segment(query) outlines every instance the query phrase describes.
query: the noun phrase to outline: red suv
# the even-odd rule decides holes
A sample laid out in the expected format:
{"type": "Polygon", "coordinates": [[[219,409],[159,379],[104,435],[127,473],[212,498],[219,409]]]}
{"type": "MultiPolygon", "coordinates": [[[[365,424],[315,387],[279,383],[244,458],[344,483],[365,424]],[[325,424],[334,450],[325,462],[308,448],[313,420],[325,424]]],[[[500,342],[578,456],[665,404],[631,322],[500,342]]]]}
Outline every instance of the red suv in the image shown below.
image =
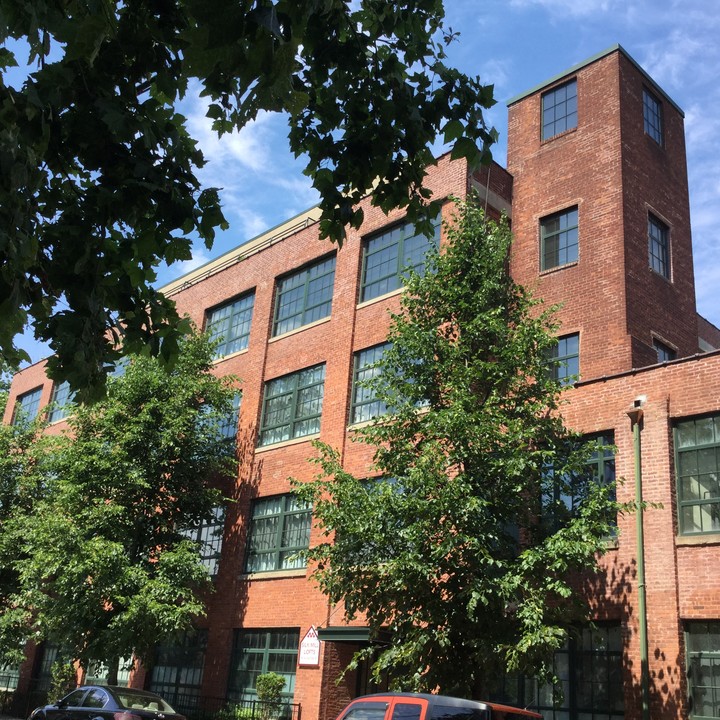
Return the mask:
{"type": "Polygon", "coordinates": [[[527,720],[531,718],[542,720],[542,716],[535,712],[490,702],[474,701],[438,695],[395,692],[389,692],[358,697],[354,700],[342,711],[336,720],[527,720]]]}

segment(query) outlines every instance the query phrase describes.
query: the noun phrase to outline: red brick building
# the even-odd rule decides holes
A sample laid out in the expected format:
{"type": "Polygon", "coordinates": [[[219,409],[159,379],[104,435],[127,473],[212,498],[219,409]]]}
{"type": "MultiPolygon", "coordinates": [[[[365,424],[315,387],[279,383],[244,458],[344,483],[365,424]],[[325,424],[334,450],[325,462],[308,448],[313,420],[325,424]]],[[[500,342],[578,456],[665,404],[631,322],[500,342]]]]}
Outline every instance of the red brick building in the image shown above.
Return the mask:
{"type": "MultiPolygon", "coordinates": [[[[552,710],[546,691],[522,682],[507,690],[519,702],[540,707],[546,718],[589,720],[643,717],[643,701],[651,718],[720,718],[720,349],[720,330],[696,314],[682,112],[622,48],[615,46],[509,102],[508,170],[496,164],[472,175],[463,162],[441,157],[428,180],[435,197],[464,196],[474,186],[492,214],[508,212],[515,237],[510,264],[514,277],[550,303],[561,303],[558,354],[568,375],[580,375],[564,410],[568,425],[586,434],[605,437],[618,451],[596,459],[601,474],[626,479],[618,488],[619,500],[632,501],[639,495],[654,506],[642,514],[643,543],[638,539],[638,516],[619,517],[618,538],[601,562],[607,573],[589,589],[599,626],[557,654],[556,669],[565,686],[564,708],[552,710]],[[646,628],[647,663],[641,639],[646,628]]],[[[251,695],[256,674],[271,669],[286,675],[288,692],[306,720],[331,720],[348,699],[368,689],[362,670],[335,686],[336,676],[366,636],[362,627],[342,627],[341,610],[329,606],[291,554],[314,540],[309,511],[293,502],[288,477],[311,478],[311,439],[319,438],[339,449],[347,470],[363,475],[371,461],[368,448],[351,443],[352,426],[372,416],[372,402],[354,384],[385,339],[391,311],[398,310],[399,271],[408,260],[420,264],[426,244],[397,212],[388,217],[367,205],[361,232],[350,230],[341,250],[318,238],[317,210],[303,213],[163,288],[198,325],[223,336],[215,371],[243,378],[237,440],[241,461],[234,502],[216,527],[203,529],[217,589],[197,633],[176,647],[160,648],[154,666],[134,673],[131,681],[173,696],[238,699],[251,695]],[[310,629],[318,629],[321,643],[315,659],[312,644],[299,645],[310,629]]],[[[4,421],[11,423],[16,402],[34,413],[65,391],[46,380],[41,362],[16,375],[4,421]]],[[[20,672],[20,690],[47,668],[49,648],[33,650],[20,672]]],[[[50,428],[58,432],[64,425],[59,416],[50,428]]]]}

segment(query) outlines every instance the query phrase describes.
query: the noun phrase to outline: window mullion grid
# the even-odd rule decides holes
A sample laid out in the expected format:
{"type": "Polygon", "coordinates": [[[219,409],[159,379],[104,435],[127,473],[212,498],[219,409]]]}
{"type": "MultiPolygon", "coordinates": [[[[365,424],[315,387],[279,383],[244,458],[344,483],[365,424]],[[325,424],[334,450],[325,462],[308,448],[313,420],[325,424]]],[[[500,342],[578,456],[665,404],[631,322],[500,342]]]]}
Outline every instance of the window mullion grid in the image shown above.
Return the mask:
{"type": "Polygon", "coordinates": [[[397,264],[397,268],[396,273],[398,277],[401,277],[402,272],[404,268],[405,260],[405,234],[401,233],[398,241],[397,264]]]}
{"type": "Polygon", "coordinates": [[[306,325],[306,316],[309,310],[308,303],[309,305],[310,270],[306,270],[304,274],[303,293],[303,300],[300,315],[300,325],[306,325]]]}
{"type": "MultiPolygon", "coordinates": [[[[287,496],[283,496],[282,499],[276,530],[273,554],[273,565],[274,569],[278,570],[282,569],[281,566],[282,540],[286,516],[286,510],[287,496]]],[[[269,639],[270,633],[267,633],[267,641],[269,644],[269,639]]]]}
{"type": "Polygon", "coordinates": [[[290,319],[287,317],[281,317],[282,302],[284,293],[283,286],[284,281],[280,280],[277,285],[275,300],[275,306],[273,328],[272,334],[274,336],[279,334],[279,327],[281,322],[290,319]]]}
{"type": "MultiPolygon", "coordinates": [[[[290,438],[292,440],[292,429],[293,423],[292,410],[291,415],[287,423],[283,422],[278,422],[272,425],[266,422],[261,429],[261,433],[271,434],[275,431],[288,425],[290,438]]],[[[272,401],[277,401],[279,398],[289,396],[293,397],[293,389],[273,395],[272,395],[265,400],[264,415],[267,415],[272,401]]],[[[297,384],[296,379],[294,385],[297,384]]]]}
{"type": "MultiPolygon", "coordinates": [[[[295,437],[296,426],[299,421],[298,414],[299,410],[298,406],[299,398],[299,394],[300,374],[296,374],[293,378],[292,396],[289,423],[290,427],[289,430],[291,440],[295,437]]],[[[284,507],[284,500],[283,502],[283,509],[284,507]]]]}
{"type": "Polygon", "coordinates": [[[292,407],[291,428],[291,437],[295,438],[296,428],[300,423],[320,417],[321,413],[314,412],[312,415],[301,415],[299,406],[300,400],[300,394],[302,390],[309,390],[324,383],[324,375],[322,380],[309,383],[300,387],[300,375],[295,377],[292,407]]]}
{"type": "Polygon", "coordinates": [[[698,485],[701,477],[709,473],[702,473],[698,462],[695,472],[680,472],[683,465],[681,458],[683,454],[698,453],[704,450],[714,449],[716,453],[716,468],[720,469],[720,461],[717,457],[719,447],[717,442],[698,443],[681,449],[678,446],[677,434],[675,439],[676,453],[676,475],[678,483],[678,510],[680,529],[681,534],[700,535],[715,532],[712,528],[707,530],[703,528],[698,532],[685,527],[683,509],[716,505],[720,510],[720,495],[708,498],[686,499],[682,490],[683,482],[686,478],[696,477],[698,485]]]}

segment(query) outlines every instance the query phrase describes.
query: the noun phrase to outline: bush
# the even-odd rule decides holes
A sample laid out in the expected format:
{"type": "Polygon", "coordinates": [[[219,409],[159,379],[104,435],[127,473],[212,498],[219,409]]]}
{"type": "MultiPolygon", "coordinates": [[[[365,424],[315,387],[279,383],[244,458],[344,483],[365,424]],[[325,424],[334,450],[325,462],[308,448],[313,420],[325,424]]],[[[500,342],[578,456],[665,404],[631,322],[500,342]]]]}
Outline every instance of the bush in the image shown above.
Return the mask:
{"type": "Polygon", "coordinates": [[[75,666],[70,662],[60,660],[56,660],[51,667],[51,680],[48,692],[48,699],[52,702],[59,700],[77,686],[77,676],[75,666]]]}
{"type": "Polygon", "coordinates": [[[213,720],[254,720],[255,715],[253,708],[239,705],[227,705],[216,713],[213,720]]]}
{"type": "Polygon", "coordinates": [[[277,673],[269,672],[258,676],[256,682],[256,689],[258,698],[263,704],[261,711],[263,720],[273,720],[279,717],[282,703],[282,698],[281,694],[286,682],[285,678],[277,673]]]}

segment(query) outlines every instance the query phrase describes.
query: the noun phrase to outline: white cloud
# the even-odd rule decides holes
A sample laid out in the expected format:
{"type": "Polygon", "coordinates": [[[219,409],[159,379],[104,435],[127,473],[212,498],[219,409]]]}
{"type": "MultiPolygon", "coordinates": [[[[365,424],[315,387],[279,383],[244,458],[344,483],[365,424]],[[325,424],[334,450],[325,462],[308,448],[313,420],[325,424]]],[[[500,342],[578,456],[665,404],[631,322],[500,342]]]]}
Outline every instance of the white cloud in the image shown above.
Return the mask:
{"type": "Polygon", "coordinates": [[[554,15],[571,16],[577,17],[609,12],[617,7],[621,7],[622,3],[617,0],[510,0],[509,6],[516,8],[540,7],[545,9],[554,15]]]}

